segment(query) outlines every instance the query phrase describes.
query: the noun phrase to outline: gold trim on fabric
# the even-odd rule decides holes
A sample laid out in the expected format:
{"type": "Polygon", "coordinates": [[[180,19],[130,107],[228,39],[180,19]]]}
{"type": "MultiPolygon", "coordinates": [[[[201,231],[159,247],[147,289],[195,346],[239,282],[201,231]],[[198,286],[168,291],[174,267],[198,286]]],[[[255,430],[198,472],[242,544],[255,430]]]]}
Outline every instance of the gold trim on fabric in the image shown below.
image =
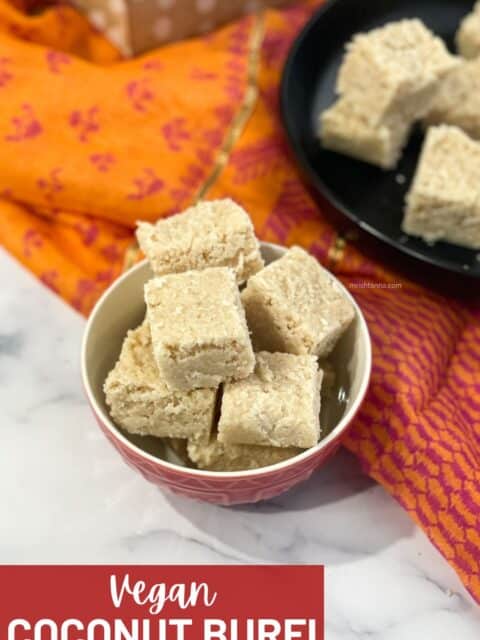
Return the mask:
{"type": "Polygon", "coordinates": [[[260,57],[260,49],[263,39],[265,26],[263,12],[256,12],[255,19],[249,44],[249,50],[247,72],[247,86],[242,104],[233,120],[222,146],[217,155],[215,164],[210,174],[197,193],[194,199],[195,203],[203,199],[210,188],[214,185],[222,171],[227,164],[234,146],[244,129],[255,107],[258,95],[258,77],[260,57]]]}

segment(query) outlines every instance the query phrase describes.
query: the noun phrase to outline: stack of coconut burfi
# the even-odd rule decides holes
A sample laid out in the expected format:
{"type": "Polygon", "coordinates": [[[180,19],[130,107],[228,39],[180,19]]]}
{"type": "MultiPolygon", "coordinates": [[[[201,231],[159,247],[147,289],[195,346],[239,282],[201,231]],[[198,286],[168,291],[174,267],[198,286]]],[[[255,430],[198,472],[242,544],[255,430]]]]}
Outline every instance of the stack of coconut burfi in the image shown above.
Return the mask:
{"type": "Polygon", "coordinates": [[[332,106],[321,114],[319,134],[325,148],[342,153],[386,169],[395,168],[413,125],[419,120],[427,130],[422,151],[413,181],[406,195],[402,231],[420,237],[431,244],[441,240],[472,249],[480,249],[480,1],[462,22],[455,37],[460,56],[451,56],[442,40],[429,31],[419,19],[401,20],[356,36],[349,42],[337,77],[336,90],[338,98],[332,106]]]}
{"type": "Polygon", "coordinates": [[[324,147],[367,161],[383,168],[395,167],[414,123],[426,114],[444,76],[459,64],[458,60],[448,52],[443,41],[428,30],[420,20],[412,19],[391,23],[369,32],[356,35],[348,45],[337,79],[336,90],[339,98],[333,106],[321,114],[320,133],[324,147]]]}
{"type": "Polygon", "coordinates": [[[293,247],[280,259],[265,267],[251,221],[246,212],[230,199],[203,203],[156,224],[140,223],[137,232],[139,243],[150,263],[155,276],[145,285],[146,318],[141,326],[128,332],[117,363],[106,379],[104,388],[111,415],[117,425],[130,433],[183,440],[191,463],[201,468],[221,471],[257,468],[287,459],[316,444],[320,438],[320,396],[323,374],[318,359],[327,357],[354,317],[353,306],[333,280],[307,252],[293,247]]]}

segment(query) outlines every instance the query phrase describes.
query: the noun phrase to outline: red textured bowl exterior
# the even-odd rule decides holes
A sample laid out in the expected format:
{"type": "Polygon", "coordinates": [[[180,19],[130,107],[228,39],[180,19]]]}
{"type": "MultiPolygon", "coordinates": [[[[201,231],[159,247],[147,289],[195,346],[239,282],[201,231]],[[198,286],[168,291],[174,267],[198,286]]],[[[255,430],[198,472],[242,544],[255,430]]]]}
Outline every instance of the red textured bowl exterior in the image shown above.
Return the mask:
{"type": "Polygon", "coordinates": [[[155,461],[143,456],[141,452],[127,445],[111,431],[94,411],[96,419],[101,429],[129,466],[140,472],[145,479],[163,489],[167,489],[176,494],[202,501],[226,506],[230,505],[256,502],[274,497],[286,491],[299,483],[308,479],[316,469],[335,453],[341,442],[341,438],[348,432],[349,425],[325,447],[312,452],[308,457],[291,462],[287,468],[273,469],[269,472],[264,469],[258,474],[252,473],[247,477],[227,477],[223,474],[205,472],[200,476],[189,472],[188,468],[178,466],[178,470],[164,464],[161,460],[155,461]]]}

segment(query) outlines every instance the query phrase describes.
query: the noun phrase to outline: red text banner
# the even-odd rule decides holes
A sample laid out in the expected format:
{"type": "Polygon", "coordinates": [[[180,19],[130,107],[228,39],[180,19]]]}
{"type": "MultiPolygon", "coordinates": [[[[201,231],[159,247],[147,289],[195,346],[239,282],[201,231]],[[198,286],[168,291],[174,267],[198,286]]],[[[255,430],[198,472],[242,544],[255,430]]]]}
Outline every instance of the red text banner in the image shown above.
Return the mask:
{"type": "Polygon", "coordinates": [[[0,640],[324,640],[324,568],[316,565],[282,566],[263,565],[259,566],[172,566],[0,566],[1,593],[0,616],[0,640]]]}

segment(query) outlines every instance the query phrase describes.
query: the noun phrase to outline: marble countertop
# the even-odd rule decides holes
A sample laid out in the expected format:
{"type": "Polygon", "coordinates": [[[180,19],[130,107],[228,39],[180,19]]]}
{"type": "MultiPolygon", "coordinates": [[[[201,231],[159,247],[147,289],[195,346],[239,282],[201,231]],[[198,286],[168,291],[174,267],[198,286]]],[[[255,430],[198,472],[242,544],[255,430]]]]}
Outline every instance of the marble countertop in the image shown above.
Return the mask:
{"type": "Polygon", "coordinates": [[[480,636],[480,612],[450,567],[392,498],[362,474],[354,457],[342,451],[306,483],[283,496],[262,504],[226,509],[166,495],[127,467],[96,426],[84,397],[80,379],[79,352],[84,320],[0,250],[0,405],[2,444],[0,451],[0,506],[3,515],[0,527],[0,563],[237,563],[242,562],[321,563],[326,564],[326,640],[477,640],[480,636]]]}

